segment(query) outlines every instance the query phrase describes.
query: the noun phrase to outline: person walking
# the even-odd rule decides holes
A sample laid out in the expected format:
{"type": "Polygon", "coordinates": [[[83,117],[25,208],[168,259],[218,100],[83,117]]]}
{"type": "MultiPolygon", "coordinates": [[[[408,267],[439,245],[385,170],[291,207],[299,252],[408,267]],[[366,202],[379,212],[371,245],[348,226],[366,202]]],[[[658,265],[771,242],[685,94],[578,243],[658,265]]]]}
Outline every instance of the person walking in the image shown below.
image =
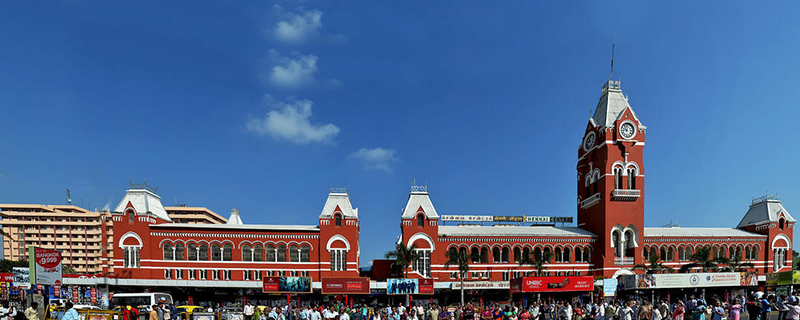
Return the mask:
{"type": "Polygon", "coordinates": [[[159,309],[158,305],[154,305],[151,307],[151,311],[149,312],[149,316],[148,320],[162,320],[160,319],[159,318],[159,314],[158,309],[159,309]]]}
{"type": "Polygon", "coordinates": [[[34,301],[35,302],[31,302],[30,307],[24,311],[25,318],[28,320],[41,320],[39,319],[38,310],[38,303],[34,301]]]}
{"type": "MultiPolygon", "coordinates": [[[[69,301],[65,303],[65,308],[67,309],[64,314],[60,320],[79,320],[79,317],[77,311],[75,310],[72,302],[69,301]]],[[[7,306],[7,302],[4,302],[4,307],[7,306]]]]}
{"type": "Polygon", "coordinates": [[[243,308],[244,319],[247,320],[254,320],[253,318],[255,313],[255,309],[251,302],[247,300],[247,302],[243,308]]]}
{"type": "Polygon", "coordinates": [[[672,319],[675,320],[683,320],[685,316],[686,308],[686,307],[683,301],[679,299],[675,305],[674,310],[672,314],[672,319]]]}
{"type": "Polygon", "coordinates": [[[760,303],[761,309],[760,311],[761,315],[761,320],[769,320],[769,314],[772,310],[771,309],[771,304],[767,296],[765,295],[762,299],[760,303]]]}
{"type": "Polygon", "coordinates": [[[739,299],[734,299],[728,307],[728,319],[731,320],[739,320],[742,309],[742,305],[740,304],[739,299]]]}
{"type": "Polygon", "coordinates": [[[638,317],[636,317],[640,320],[648,320],[652,319],[653,313],[653,309],[648,300],[647,299],[643,299],[642,304],[638,311],[638,317]]]}

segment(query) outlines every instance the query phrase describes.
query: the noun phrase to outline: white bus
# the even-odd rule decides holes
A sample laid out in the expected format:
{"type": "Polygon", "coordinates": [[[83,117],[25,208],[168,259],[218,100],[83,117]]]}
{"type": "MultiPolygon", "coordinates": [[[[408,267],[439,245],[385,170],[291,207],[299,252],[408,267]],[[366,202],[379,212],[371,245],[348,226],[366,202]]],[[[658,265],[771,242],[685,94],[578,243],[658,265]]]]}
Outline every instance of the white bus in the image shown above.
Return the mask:
{"type": "Polygon", "coordinates": [[[141,311],[145,310],[150,311],[153,305],[160,303],[171,304],[173,303],[173,299],[171,295],[167,293],[159,293],[118,293],[113,295],[110,304],[110,308],[113,309],[118,306],[122,308],[129,306],[137,308],[141,311]]]}

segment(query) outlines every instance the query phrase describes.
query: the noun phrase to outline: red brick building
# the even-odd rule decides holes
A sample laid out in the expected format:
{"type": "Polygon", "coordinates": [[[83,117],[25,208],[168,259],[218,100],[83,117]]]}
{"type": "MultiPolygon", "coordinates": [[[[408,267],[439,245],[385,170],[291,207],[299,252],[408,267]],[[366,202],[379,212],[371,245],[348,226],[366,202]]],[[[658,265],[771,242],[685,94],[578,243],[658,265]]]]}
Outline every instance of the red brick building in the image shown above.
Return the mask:
{"type": "Polygon", "coordinates": [[[759,274],[790,270],[794,219],[775,197],[764,197],[754,200],[736,228],[652,228],[644,226],[645,167],[643,162],[646,128],[622,93],[619,81],[608,81],[602,88],[602,95],[593,115],[589,120],[577,153],[577,227],[563,227],[525,223],[521,216],[516,224],[500,223],[493,225],[492,216],[470,216],[453,219],[437,213],[425,187],[413,187],[402,217],[401,229],[403,244],[416,245],[423,258],[412,265],[413,277],[431,277],[440,282],[457,280],[454,268],[444,269],[446,250],[457,250],[473,256],[470,272],[464,280],[477,281],[505,281],[536,270],[530,266],[520,266],[519,260],[529,253],[551,251],[553,260],[545,265],[545,271],[552,276],[577,275],[594,275],[608,277],[632,273],[632,266],[646,263],[646,257],[654,255],[663,263],[676,269],[690,262],[692,253],[698,248],[708,246],[714,257],[723,256],[727,258],[741,257],[741,261],[752,263],[759,274]],[[445,220],[459,220],[468,222],[457,226],[442,225],[445,220]]]}

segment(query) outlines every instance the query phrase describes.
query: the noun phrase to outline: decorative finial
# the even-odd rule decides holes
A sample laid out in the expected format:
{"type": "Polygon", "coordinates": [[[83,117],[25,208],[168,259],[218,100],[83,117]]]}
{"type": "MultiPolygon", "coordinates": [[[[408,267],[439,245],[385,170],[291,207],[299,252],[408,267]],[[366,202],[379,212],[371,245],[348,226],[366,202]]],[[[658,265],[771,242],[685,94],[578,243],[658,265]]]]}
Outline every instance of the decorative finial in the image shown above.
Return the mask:
{"type": "Polygon", "coordinates": [[[613,73],[614,63],[615,47],[615,43],[612,42],[612,50],[611,65],[611,69],[610,76],[609,80],[613,80],[613,73]]]}

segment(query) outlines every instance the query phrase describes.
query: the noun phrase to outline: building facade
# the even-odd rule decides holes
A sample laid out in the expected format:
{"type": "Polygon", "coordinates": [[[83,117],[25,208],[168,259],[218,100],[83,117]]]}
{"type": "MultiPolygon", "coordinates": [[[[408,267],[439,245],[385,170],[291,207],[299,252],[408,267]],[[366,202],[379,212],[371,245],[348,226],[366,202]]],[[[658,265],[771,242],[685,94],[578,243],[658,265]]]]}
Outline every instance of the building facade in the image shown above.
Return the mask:
{"type": "MultiPolygon", "coordinates": [[[[791,270],[791,259],[794,219],[775,196],[754,199],[736,228],[652,228],[644,226],[645,167],[643,161],[646,129],[623,94],[618,81],[608,81],[602,88],[602,93],[594,114],[589,120],[577,153],[577,228],[525,223],[523,217],[514,220],[503,216],[504,221],[513,220],[518,223],[496,223],[486,226],[493,218],[485,216],[467,216],[456,219],[438,214],[425,187],[413,187],[401,219],[401,241],[419,251],[421,258],[410,266],[415,277],[449,281],[459,279],[454,268],[445,268],[446,252],[451,249],[469,256],[472,263],[466,281],[503,281],[540,271],[552,276],[587,275],[610,277],[633,274],[636,265],[647,266],[651,258],[676,270],[693,262],[692,254],[707,247],[710,259],[723,257],[731,261],[719,268],[755,271],[761,274],[791,270]],[[547,251],[552,257],[540,270],[532,264],[519,262],[533,255],[541,257],[547,251]],[[459,220],[464,223],[453,226],[442,225],[447,220],[459,220]]],[[[691,267],[683,267],[692,273],[699,270],[691,267]]]]}
{"type": "Polygon", "coordinates": [[[230,217],[225,224],[206,224],[176,223],[167,214],[158,197],[151,189],[130,189],[111,215],[118,236],[114,244],[114,277],[111,284],[122,285],[184,286],[205,287],[259,288],[264,277],[280,276],[307,277],[318,283],[321,278],[354,278],[359,276],[359,232],[360,226],[357,209],[352,206],[346,189],[332,189],[315,224],[309,225],[270,225],[244,224],[237,209],[233,209],[230,217]]]}

